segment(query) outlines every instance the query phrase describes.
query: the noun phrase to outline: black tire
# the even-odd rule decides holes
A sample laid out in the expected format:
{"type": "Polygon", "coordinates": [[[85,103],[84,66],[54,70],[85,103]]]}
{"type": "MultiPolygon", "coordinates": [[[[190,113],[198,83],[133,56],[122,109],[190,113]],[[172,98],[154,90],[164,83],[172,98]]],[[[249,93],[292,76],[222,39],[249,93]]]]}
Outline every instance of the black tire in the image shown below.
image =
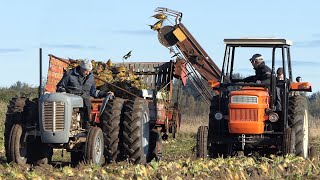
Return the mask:
{"type": "Polygon", "coordinates": [[[123,141],[123,145],[126,151],[125,153],[128,158],[130,162],[137,164],[145,164],[149,155],[149,138],[150,134],[149,113],[148,102],[144,100],[136,99],[134,101],[132,100],[127,101],[124,106],[124,111],[123,116],[124,114],[123,124],[124,128],[123,135],[124,140],[123,141]]]}
{"type": "Polygon", "coordinates": [[[299,96],[293,96],[289,98],[289,112],[288,110],[289,126],[290,126],[295,137],[293,141],[293,137],[291,141],[293,144],[294,142],[294,154],[301,157],[308,158],[309,148],[309,123],[308,116],[307,101],[305,97],[299,96]]]}
{"type": "Polygon", "coordinates": [[[98,127],[91,127],[88,132],[86,141],[85,146],[85,153],[84,151],[85,159],[86,163],[90,164],[101,165],[103,162],[103,157],[104,143],[102,130],[98,127]]]}
{"type": "Polygon", "coordinates": [[[10,137],[12,129],[15,124],[20,124],[22,128],[22,132],[24,132],[24,130],[23,129],[26,122],[25,122],[23,117],[24,115],[24,109],[26,104],[27,98],[23,97],[18,97],[20,98],[15,97],[11,99],[11,100],[9,103],[6,115],[5,128],[4,137],[5,135],[5,148],[7,160],[8,164],[9,163],[15,160],[11,158],[15,155],[11,154],[12,150],[9,144],[10,140],[10,137]]]}
{"type": "Polygon", "coordinates": [[[10,152],[8,153],[7,160],[10,162],[14,162],[18,164],[26,164],[27,160],[27,143],[23,142],[24,135],[23,128],[21,124],[14,124],[12,127],[8,144],[8,148],[10,152]]]}
{"type": "Polygon", "coordinates": [[[201,126],[198,128],[197,137],[196,154],[198,158],[207,158],[208,156],[208,127],[206,126],[201,126]]]}
{"type": "Polygon", "coordinates": [[[149,155],[148,162],[152,161],[154,158],[156,161],[160,161],[162,158],[162,138],[160,133],[157,129],[153,129],[150,133],[150,140],[149,151],[149,155]]]}
{"type": "Polygon", "coordinates": [[[109,100],[103,113],[102,113],[100,118],[102,122],[102,129],[104,137],[104,153],[106,158],[106,162],[108,163],[122,160],[121,146],[120,145],[122,140],[121,136],[122,136],[120,129],[122,129],[121,126],[121,118],[122,110],[124,102],[124,99],[118,98],[113,99],[115,100],[109,100]]]}
{"type": "Polygon", "coordinates": [[[71,165],[72,167],[76,167],[78,164],[84,160],[84,157],[83,152],[77,151],[79,152],[73,151],[72,150],[70,154],[71,158],[71,165]]]}

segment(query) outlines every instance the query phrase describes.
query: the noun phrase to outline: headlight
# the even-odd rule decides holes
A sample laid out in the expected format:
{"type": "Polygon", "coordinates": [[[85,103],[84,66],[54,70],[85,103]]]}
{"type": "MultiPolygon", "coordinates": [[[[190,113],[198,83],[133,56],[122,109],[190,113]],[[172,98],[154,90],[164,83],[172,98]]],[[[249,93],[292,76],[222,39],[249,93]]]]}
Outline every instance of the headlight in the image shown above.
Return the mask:
{"type": "Polygon", "coordinates": [[[216,112],[214,115],[215,119],[218,120],[222,120],[223,116],[224,115],[220,112],[216,112]]]}
{"type": "Polygon", "coordinates": [[[269,114],[269,120],[272,122],[277,122],[279,118],[278,114],[273,112],[269,114]]]}

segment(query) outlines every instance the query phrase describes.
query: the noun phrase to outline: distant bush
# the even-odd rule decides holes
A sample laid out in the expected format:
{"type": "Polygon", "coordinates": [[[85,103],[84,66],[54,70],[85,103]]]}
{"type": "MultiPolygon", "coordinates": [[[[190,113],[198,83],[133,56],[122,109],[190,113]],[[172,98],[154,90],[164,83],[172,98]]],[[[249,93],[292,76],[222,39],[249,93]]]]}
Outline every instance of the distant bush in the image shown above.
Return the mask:
{"type": "Polygon", "coordinates": [[[29,84],[18,81],[12,85],[8,88],[0,88],[0,101],[7,102],[9,102],[12,97],[26,96],[27,97],[31,98],[31,99],[36,97],[37,95],[37,88],[30,85],[29,84]]]}

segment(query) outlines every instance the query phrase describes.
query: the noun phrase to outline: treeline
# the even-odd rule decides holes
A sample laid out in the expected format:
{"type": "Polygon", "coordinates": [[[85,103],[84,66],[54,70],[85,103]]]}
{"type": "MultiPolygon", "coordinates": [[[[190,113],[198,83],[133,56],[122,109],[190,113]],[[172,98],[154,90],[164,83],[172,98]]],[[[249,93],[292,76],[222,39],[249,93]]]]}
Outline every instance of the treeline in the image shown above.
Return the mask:
{"type": "Polygon", "coordinates": [[[24,96],[31,98],[31,99],[37,97],[38,93],[37,87],[34,87],[26,83],[19,81],[18,81],[15,83],[7,88],[0,88],[0,101],[5,102],[9,102],[13,97],[17,97],[24,96]]]}

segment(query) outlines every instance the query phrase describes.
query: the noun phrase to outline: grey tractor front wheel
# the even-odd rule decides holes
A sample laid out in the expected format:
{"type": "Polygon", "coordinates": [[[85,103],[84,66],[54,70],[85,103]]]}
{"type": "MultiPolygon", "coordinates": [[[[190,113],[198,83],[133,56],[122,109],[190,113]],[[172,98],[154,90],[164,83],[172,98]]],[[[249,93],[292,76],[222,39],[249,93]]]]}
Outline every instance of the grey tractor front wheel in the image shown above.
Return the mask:
{"type": "Polygon", "coordinates": [[[85,145],[85,150],[84,155],[85,153],[85,159],[86,163],[100,165],[103,163],[103,157],[104,143],[102,130],[98,127],[94,127],[90,128],[87,135],[87,139],[85,145]]]}

